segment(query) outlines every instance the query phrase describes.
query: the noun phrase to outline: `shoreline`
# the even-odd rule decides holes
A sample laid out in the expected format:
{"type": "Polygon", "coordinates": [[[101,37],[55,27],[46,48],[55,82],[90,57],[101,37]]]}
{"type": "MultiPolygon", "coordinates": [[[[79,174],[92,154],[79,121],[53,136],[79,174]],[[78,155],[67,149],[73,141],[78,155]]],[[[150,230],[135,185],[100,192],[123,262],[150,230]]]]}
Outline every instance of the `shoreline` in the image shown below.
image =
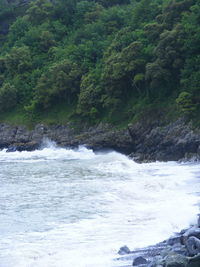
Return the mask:
{"type": "MultiPolygon", "coordinates": [[[[84,145],[88,148],[95,150],[113,149],[127,155],[139,163],[157,161],[174,161],[183,160],[200,159],[200,130],[195,130],[183,120],[181,119],[173,123],[163,126],[159,122],[145,123],[143,122],[132,125],[128,125],[127,128],[119,130],[108,124],[100,124],[96,126],[81,129],[73,128],[71,124],[65,125],[56,125],[48,126],[41,124],[36,125],[33,130],[29,130],[24,126],[12,126],[4,123],[0,124],[0,149],[7,148],[7,152],[22,151],[32,151],[40,148],[44,139],[49,139],[56,142],[59,147],[70,148],[76,148],[80,145],[84,145]]],[[[133,266],[146,267],[200,267],[200,216],[197,225],[191,227],[160,243],[145,248],[132,251],[126,246],[120,248],[118,260],[123,261],[123,260],[130,261],[130,265],[122,265],[119,267],[129,267],[133,266]],[[193,254],[194,249],[197,250],[193,254]]]]}
{"type": "Polygon", "coordinates": [[[200,214],[198,214],[198,219],[196,224],[189,227],[190,228],[185,229],[166,240],[154,245],[149,246],[145,248],[136,249],[132,251],[126,246],[121,247],[117,253],[121,256],[116,260],[123,261],[130,261],[130,265],[122,265],[119,267],[129,267],[133,266],[144,267],[200,267],[200,214]]]}
{"type": "Polygon", "coordinates": [[[7,148],[7,152],[18,151],[32,151],[40,148],[44,139],[49,139],[55,142],[58,146],[66,148],[76,148],[81,145],[85,145],[86,147],[95,150],[93,151],[111,149],[129,156],[130,158],[139,163],[143,162],[164,161],[176,161],[183,160],[200,159],[200,129],[193,129],[191,125],[187,124],[182,118],[172,123],[165,125],[158,121],[145,122],[143,120],[139,123],[126,125],[128,126],[123,129],[117,129],[114,125],[100,123],[99,125],[89,127],[85,126],[73,126],[70,122],[66,125],[46,125],[40,124],[36,125],[34,129],[29,130],[24,126],[14,126],[3,123],[0,124],[0,149],[7,148]]]}

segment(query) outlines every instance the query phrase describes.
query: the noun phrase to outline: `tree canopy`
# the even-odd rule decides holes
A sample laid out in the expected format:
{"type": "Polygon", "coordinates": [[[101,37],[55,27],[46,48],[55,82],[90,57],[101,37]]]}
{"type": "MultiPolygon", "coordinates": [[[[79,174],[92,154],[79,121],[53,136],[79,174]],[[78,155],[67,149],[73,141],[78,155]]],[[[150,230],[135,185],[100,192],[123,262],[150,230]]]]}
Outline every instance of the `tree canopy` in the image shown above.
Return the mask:
{"type": "Polygon", "coordinates": [[[100,120],[111,120],[120,113],[124,119],[132,120],[137,112],[144,110],[147,105],[154,105],[159,102],[165,104],[170,100],[171,108],[178,111],[180,115],[187,110],[192,110],[192,116],[196,116],[200,109],[200,0],[79,0],[41,0],[29,1],[29,5],[21,6],[15,0],[11,5],[5,0],[0,0],[1,9],[0,14],[0,108],[2,113],[10,111],[15,108],[22,110],[26,115],[44,113],[58,105],[62,105],[63,109],[71,107],[73,116],[82,120],[96,122],[100,120]],[[4,23],[9,26],[9,32],[5,34],[2,30],[4,23]]]}

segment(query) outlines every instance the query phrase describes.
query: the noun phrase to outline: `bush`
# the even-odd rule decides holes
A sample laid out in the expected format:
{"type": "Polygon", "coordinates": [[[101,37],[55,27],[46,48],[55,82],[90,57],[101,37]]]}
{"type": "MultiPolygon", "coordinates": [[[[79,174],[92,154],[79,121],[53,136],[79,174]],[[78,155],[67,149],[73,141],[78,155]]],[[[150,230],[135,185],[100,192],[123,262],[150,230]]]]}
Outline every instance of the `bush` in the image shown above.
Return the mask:
{"type": "Polygon", "coordinates": [[[181,92],[176,100],[176,104],[177,103],[180,110],[184,115],[192,115],[197,109],[197,105],[193,103],[192,94],[188,92],[184,91],[182,92],[181,92]]]}
{"type": "Polygon", "coordinates": [[[0,89],[0,110],[2,111],[6,111],[10,110],[10,109],[15,107],[17,103],[17,91],[15,87],[9,83],[5,83],[0,89]]]}

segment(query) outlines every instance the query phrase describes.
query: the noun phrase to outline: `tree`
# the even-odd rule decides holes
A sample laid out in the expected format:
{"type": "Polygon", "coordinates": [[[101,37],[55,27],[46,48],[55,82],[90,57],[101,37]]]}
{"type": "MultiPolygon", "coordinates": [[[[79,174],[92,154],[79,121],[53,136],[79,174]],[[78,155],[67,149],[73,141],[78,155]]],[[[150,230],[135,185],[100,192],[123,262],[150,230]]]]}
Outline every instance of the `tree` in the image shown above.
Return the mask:
{"type": "Polygon", "coordinates": [[[46,72],[42,74],[35,88],[35,101],[39,106],[43,108],[47,108],[51,106],[58,101],[66,101],[66,104],[69,104],[75,100],[79,92],[81,75],[81,71],[77,65],[67,60],[63,60],[62,62],[54,63],[46,72]]]}
{"type": "Polygon", "coordinates": [[[125,5],[130,3],[130,0],[95,0],[95,2],[97,2],[106,7],[109,7],[115,5],[125,5]]]}
{"type": "Polygon", "coordinates": [[[101,82],[104,89],[105,87],[104,105],[111,108],[113,106],[116,110],[122,102],[125,102],[132,96],[138,97],[143,90],[138,87],[134,81],[134,77],[138,74],[144,73],[145,69],[145,54],[143,50],[143,45],[139,42],[132,42],[119,53],[114,53],[109,57],[105,60],[105,64],[102,73],[102,77],[101,82]]]}
{"type": "Polygon", "coordinates": [[[102,106],[101,103],[102,89],[100,85],[100,76],[101,72],[100,68],[96,68],[96,69],[83,76],[81,81],[80,92],[78,100],[77,111],[78,114],[84,117],[96,117],[100,115],[100,111],[102,106]]]}
{"type": "Polygon", "coordinates": [[[22,46],[24,47],[13,47],[10,51],[10,52],[5,55],[5,65],[9,75],[14,75],[18,73],[23,73],[30,70],[32,66],[32,62],[31,55],[29,48],[26,46],[22,46]]]}
{"type": "Polygon", "coordinates": [[[0,87],[0,110],[2,111],[6,111],[10,110],[16,106],[17,102],[17,91],[15,87],[9,83],[4,83],[2,87],[0,87]]]}
{"type": "Polygon", "coordinates": [[[66,25],[71,25],[73,22],[73,18],[76,8],[77,1],[75,0],[53,0],[53,6],[54,4],[53,12],[53,16],[55,19],[59,19],[60,21],[66,25]]]}
{"type": "Polygon", "coordinates": [[[28,15],[28,19],[32,24],[36,24],[36,25],[40,24],[50,18],[52,14],[53,8],[53,6],[50,0],[37,0],[35,1],[31,1],[30,6],[26,13],[28,15]]]}

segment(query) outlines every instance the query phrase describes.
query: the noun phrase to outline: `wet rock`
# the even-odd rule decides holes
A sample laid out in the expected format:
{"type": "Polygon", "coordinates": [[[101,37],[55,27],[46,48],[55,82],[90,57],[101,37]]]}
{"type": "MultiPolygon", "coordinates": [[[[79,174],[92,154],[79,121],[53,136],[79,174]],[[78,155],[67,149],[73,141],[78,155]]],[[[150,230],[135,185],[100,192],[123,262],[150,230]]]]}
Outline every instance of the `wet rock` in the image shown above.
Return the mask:
{"type": "Polygon", "coordinates": [[[146,162],[158,160],[166,161],[171,160],[176,160],[192,158],[200,158],[200,130],[195,131],[191,129],[190,125],[186,124],[181,118],[175,122],[167,125],[163,124],[162,120],[142,121],[133,125],[128,125],[127,129],[123,129],[119,130],[115,127],[109,124],[104,123],[91,127],[77,125],[75,127],[69,123],[66,125],[52,125],[48,126],[43,124],[36,125],[34,129],[30,131],[23,126],[11,126],[5,123],[0,124],[0,148],[8,147],[9,145],[24,144],[32,142],[41,143],[44,137],[48,138],[54,141],[59,145],[65,147],[76,147],[80,145],[84,145],[94,150],[113,149],[126,154],[130,154],[131,158],[138,162],[146,162]]]}
{"type": "Polygon", "coordinates": [[[127,154],[131,152],[132,148],[132,141],[127,129],[121,130],[117,130],[112,126],[108,124],[100,124],[96,126],[87,128],[74,129],[71,124],[63,125],[51,125],[49,126],[41,124],[36,125],[34,129],[30,131],[22,126],[13,126],[6,124],[0,124],[0,148],[4,148],[10,146],[8,145],[13,145],[20,149],[23,148],[23,144],[30,148],[29,144],[33,142],[38,144],[42,142],[43,138],[48,138],[54,141],[59,145],[65,147],[76,147],[80,145],[86,145],[86,147],[91,148],[95,150],[110,149],[114,149],[127,154]],[[18,144],[22,144],[19,147],[18,144]]]}
{"type": "Polygon", "coordinates": [[[197,255],[188,259],[188,266],[186,267],[199,267],[200,265],[200,254],[197,255]]]}
{"type": "Polygon", "coordinates": [[[130,249],[126,246],[124,246],[120,248],[118,252],[119,255],[123,255],[130,254],[131,253],[130,249]]]}
{"type": "Polygon", "coordinates": [[[32,142],[24,143],[17,143],[16,145],[17,151],[32,151],[40,148],[41,146],[41,142],[40,142],[30,141],[32,142]]]}
{"type": "Polygon", "coordinates": [[[15,134],[14,141],[17,143],[26,143],[30,141],[31,137],[31,132],[26,129],[26,127],[22,126],[20,126],[16,128],[16,132],[15,134]]]}
{"type": "MultiPolygon", "coordinates": [[[[136,258],[141,257],[143,258],[148,262],[144,263],[138,264],[138,266],[143,267],[200,267],[200,239],[198,238],[200,229],[197,225],[193,226],[188,229],[185,229],[178,233],[174,237],[170,237],[169,239],[159,243],[153,246],[150,246],[146,248],[136,250],[131,252],[128,256],[127,260],[131,260],[131,255],[133,260],[136,260],[136,258]],[[184,240],[184,245],[183,243],[184,240]]],[[[134,265],[137,266],[137,264],[134,265]]]]}
{"type": "Polygon", "coordinates": [[[189,254],[189,256],[194,256],[198,254],[199,252],[200,254],[200,239],[199,239],[194,236],[189,237],[186,241],[186,247],[189,254]]]}
{"type": "Polygon", "coordinates": [[[189,238],[189,237],[193,236],[199,239],[200,239],[200,228],[199,228],[195,226],[193,226],[184,233],[181,238],[181,242],[184,246],[186,243],[186,242],[189,238]]]}
{"type": "Polygon", "coordinates": [[[140,256],[138,257],[136,257],[133,261],[132,266],[136,266],[146,264],[147,262],[147,261],[144,257],[140,256]]]}
{"type": "Polygon", "coordinates": [[[174,244],[179,244],[180,242],[180,236],[174,236],[176,237],[172,237],[167,240],[167,244],[171,246],[176,245],[174,244]]]}
{"type": "Polygon", "coordinates": [[[174,252],[172,252],[168,254],[164,260],[165,260],[165,267],[187,267],[188,262],[188,258],[185,256],[178,254],[174,252]]]}
{"type": "Polygon", "coordinates": [[[177,253],[182,255],[186,255],[187,254],[186,247],[184,245],[178,244],[176,244],[172,246],[172,251],[173,251],[177,253]]]}
{"type": "Polygon", "coordinates": [[[138,161],[146,161],[159,160],[164,161],[173,160],[188,159],[196,157],[197,159],[200,155],[199,149],[200,143],[200,134],[199,130],[194,131],[192,128],[181,119],[180,119],[175,122],[167,125],[162,125],[162,122],[153,123],[151,124],[145,125],[145,122],[141,122],[134,125],[133,126],[129,125],[129,131],[133,141],[134,146],[134,150],[132,156],[138,161]]]}
{"type": "Polygon", "coordinates": [[[150,264],[149,263],[148,267],[163,267],[165,263],[165,262],[163,258],[164,257],[159,256],[155,256],[157,257],[154,257],[150,264]]]}
{"type": "Polygon", "coordinates": [[[7,152],[15,152],[17,149],[17,147],[15,146],[10,145],[6,151],[7,152]]]}
{"type": "Polygon", "coordinates": [[[5,144],[9,144],[10,145],[14,143],[16,133],[17,129],[17,127],[8,125],[6,124],[0,124],[0,141],[1,145],[5,144]]]}

